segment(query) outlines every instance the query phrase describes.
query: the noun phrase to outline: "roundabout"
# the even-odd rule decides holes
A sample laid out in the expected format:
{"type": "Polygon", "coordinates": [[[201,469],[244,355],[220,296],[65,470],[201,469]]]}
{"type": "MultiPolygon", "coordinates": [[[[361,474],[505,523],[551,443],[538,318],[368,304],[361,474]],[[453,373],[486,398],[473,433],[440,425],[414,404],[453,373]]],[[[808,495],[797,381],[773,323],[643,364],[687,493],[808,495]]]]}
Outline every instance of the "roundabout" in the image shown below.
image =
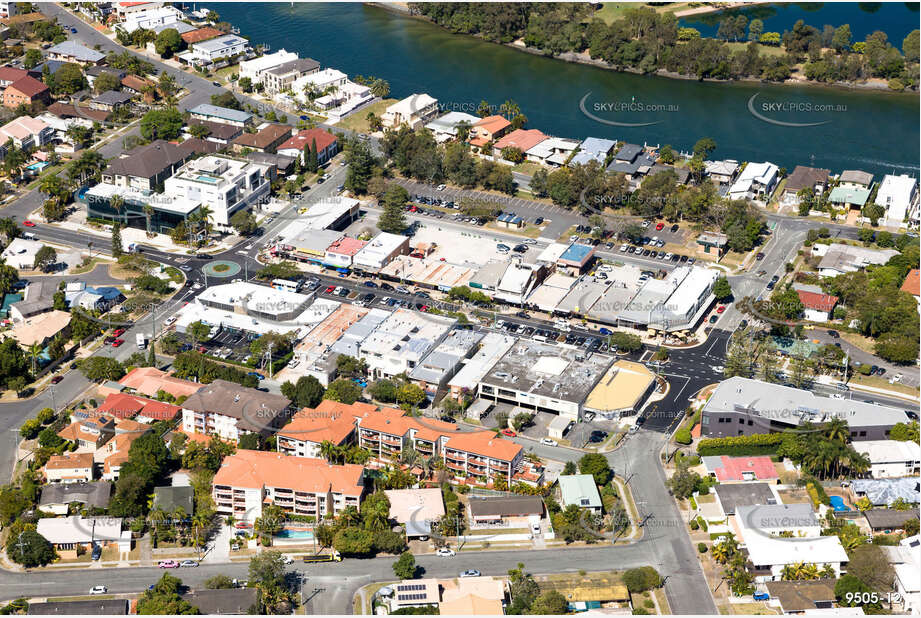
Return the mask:
{"type": "Polygon", "coordinates": [[[234,262],[225,260],[218,260],[201,267],[201,269],[208,277],[218,277],[222,278],[227,277],[231,277],[239,273],[243,269],[240,265],[234,262]]]}

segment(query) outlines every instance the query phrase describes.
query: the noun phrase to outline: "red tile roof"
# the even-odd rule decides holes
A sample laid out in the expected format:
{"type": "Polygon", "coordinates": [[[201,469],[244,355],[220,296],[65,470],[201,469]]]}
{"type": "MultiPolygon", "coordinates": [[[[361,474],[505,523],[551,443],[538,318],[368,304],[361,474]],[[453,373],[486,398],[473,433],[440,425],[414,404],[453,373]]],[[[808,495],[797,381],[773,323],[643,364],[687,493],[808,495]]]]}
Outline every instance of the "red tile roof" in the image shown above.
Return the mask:
{"type": "Polygon", "coordinates": [[[184,33],[180,36],[186,43],[190,45],[214,38],[223,35],[224,33],[212,27],[204,27],[188,32],[184,33]]]}
{"type": "Polygon", "coordinates": [[[832,311],[838,301],[838,297],[830,295],[799,290],[797,291],[800,301],[806,309],[828,312],[832,311]]]}
{"type": "Polygon", "coordinates": [[[494,134],[508,127],[511,123],[505,118],[499,115],[491,115],[483,118],[474,124],[475,127],[481,128],[489,133],[494,134]]]}
{"type": "Polygon", "coordinates": [[[355,429],[355,417],[351,414],[343,414],[339,411],[314,409],[305,407],[295,414],[291,421],[278,432],[279,437],[286,437],[296,441],[316,443],[318,444],[327,441],[340,446],[355,429]]]}
{"type": "Polygon", "coordinates": [[[721,459],[722,467],[718,467],[713,470],[719,481],[745,481],[743,473],[753,473],[758,480],[779,478],[776,469],[769,456],[731,457],[722,455],[721,459]]]}
{"type": "Polygon", "coordinates": [[[0,81],[7,82],[14,82],[29,75],[29,72],[23,69],[19,69],[12,67],[0,67],[0,81]]]}
{"type": "Polygon", "coordinates": [[[317,128],[302,130],[279,146],[278,151],[289,149],[295,149],[299,151],[305,151],[316,139],[316,147],[318,152],[321,152],[337,141],[336,137],[327,131],[317,128]]]}
{"type": "Polygon", "coordinates": [[[48,90],[48,87],[42,82],[30,76],[27,75],[17,80],[8,86],[7,89],[11,89],[31,98],[48,90]]]}
{"type": "Polygon", "coordinates": [[[453,449],[499,460],[510,462],[514,460],[522,450],[521,446],[513,442],[495,437],[493,432],[483,431],[484,432],[464,433],[452,436],[447,442],[445,448],[453,449]]]}
{"type": "Polygon", "coordinates": [[[547,136],[540,131],[535,129],[528,130],[522,129],[518,129],[506,135],[500,139],[494,144],[494,148],[500,150],[507,147],[515,147],[524,152],[532,148],[541,142],[547,139],[547,136]]]}
{"type": "Polygon", "coordinates": [[[908,274],[900,290],[907,292],[916,297],[921,295],[921,271],[918,269],[912,269],[908,274]]]}

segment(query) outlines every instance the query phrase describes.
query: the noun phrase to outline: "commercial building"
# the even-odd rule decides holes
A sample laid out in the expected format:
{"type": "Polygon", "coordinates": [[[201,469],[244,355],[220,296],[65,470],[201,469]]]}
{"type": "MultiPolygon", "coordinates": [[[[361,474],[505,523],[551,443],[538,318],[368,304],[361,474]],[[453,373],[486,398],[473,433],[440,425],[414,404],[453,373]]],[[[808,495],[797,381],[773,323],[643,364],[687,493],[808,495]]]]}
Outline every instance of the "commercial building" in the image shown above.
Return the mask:
{"type": "Polygon", "coordinates": [[[484,334],[469,330],[460,330],[454,329],[446,337],[420,361],[416,365],[408,375],[409,379],[421,387],[433,399],[437,398],[437,394],[445,387],[448,380],[455,374],[462,362],[476,350],[479,343],[483,338],[484,334]]]}
{"type": "Polygon", "coordinates": [[[501,357],[505,355],[515,342],[516,338],[502,333],[494,332],[489,332],[480,341],[477,351],[468,359],[461,361],[462,366],[448,382],[451,396],[460,401],[467,396],[475,394],[480,381],[501,357]]]}
{"type": "Polygon", "coordinates": [[[917,476],[921,470],[921,446],[915,441],[878,440],[865,440],[854,446],[858,452],[867,456],[870,462],[870,473],[873,478],[884,478],[917,476]]]}
{"type": "MultiPolygon", "coordinates": [[[[367,314],[369,310],[349,303],[342,303],[324,319],[316,324],[294,347],[294,357],[297,362],[297,372],[291,375],[292,379],[297,375],[312,375],[324,386],[328,386],[337,374],[336,361],[339,355],[329,350],[347,331],[351,327],[367,314]]],[[[288,372],[294,371],[289,363],[288,372]]]]}
{"type": "MultiPolygon", "coordinates": [[[[495,298],[511,304],[524,305],[525,301],[539,284],[547,272],[547,268],[543,265],[527,263],[519,259],[513,259],[508,265],[501,277],[492,296],[495,298]]],[[[457,284],[461,284],[460,280],[457,284]]]]}
{"type": "Polygon", "coordinates": [[[14,238],[4,250],[1,254],[5,264],[12,266],[20,270],[32,270],[34,267],[36,254],[44,245],[38,241],[21,238],[14,238]]]}
{"type": "Polygon", "coordinates": [[[368,273],[377,273],[397,256],[409,254],[409,237],[385,232],[381,232],[375,237],[353,257],[353,267],[360,271],[368,273]]]}
{"type": "Polygon", "coordinates": [[[210,155],[190,161],[184,165],[172,176],[165,181],[165,194],[174,198],[174,201],[207,206],[212,210],[212,219],[217,229],[230,230],[229,218],[237,211],[261,202],[269,196],[270,184],[267,179],[268,166],[253,163],[249,161],[214,155],[210,155]]]}
{"type": "Polygon", "coordinates": [[[426,355],[443,341],[456,323],[456,319],[407,310],[400,309],[389,315],[359,346],[359,357],[368,363],[369,371],[374,378],[389,377],[413,371],[426,355]]]}
{"type": "Polygon", "coordinates": [[[50,99],[50,90],[43,82],[29,75],[27,75],[6,86],[2,94],[3,105],[8,108],[15,109],[21,105],[30,106],[39,102],[48,102],[50,99]]]}
{"type": "Polygon", "coordinates": [[[216,380],[211,383],[203,386],[183,403],[182,430],[188,434],[215,435],[224,440],[237,441],[244,433],[256,433],[266,436],[274,434],[286,418],[291,401],[283,396],[269,394],[222,380],[216,380]]]}
{"type": "Polygon", "coordinates": [[[712,269],[693,267],[677,267],[663,279],[649,279],[642,286],[626,307],[618,313],[617,325],[669,332],[688,330],[695,326],[714,300],[712,289],[720,273],[712,269]]]}
{"type": "Polygon", "coordinates": [[[391,128],[397,128],[401,125],[405,125],[414,130],[418,128],[434,118],[438,112],[438,100],[426,94],[414,94],[388,107],[381,117],[384,127],[391,128]]]}
{"type": "Polygon", "coordinates": [[[474,275],[474,269],[463,266],[459,266],[431,258],[418,257],[422,254],[417,252],[415,257],[400,255],[394,256],[389,263],[380,269],[378,273],[382,278],[402,282],[409,281],[418,286],[447,292],[453,287],[466,285],[474,275]]]}
{"type": "Polygon", "coordinates": [[[633,415],[640,411],[649,395],[655,390],[656,376],[642,364],[625,360],[617,360],[607,371],[592,390],[585,401],[584,409],[601,415],[610,419],[633,415]]]}
{"type": "Polygon", "coordinates": [[[342,237],[327,247],[324,258],[324,264],[334,268],[343,268],[347,269],[351,267],[353,262],[354,257],[364,246],[368,244],[367,241],[348,237],[342,237]]]}
{"type": "Polygon", "coordinates": [[[857,442],[886,439],[892,426],[900,422],[910,422],[904,410],[864,402],[853,399],[836,399],[819,396],[809,391],[737,376],[721,382],[702,409],[701,426],[705,437],[719,437],[776,432],[794,428],[802,422],[819,425],[837,418],[848,422],[851,440],[857,442]]]}
{"type": "Polygon", "coordinates": [[[560,505],[565,508],[572,504],[580,508],[589,510],[594,513],[601,514],[603,505],[594,478],[591,474],[577,474],[575,475],[562,475],[558,477],[561,499],[560,505]]]}
{"type": "Polygon", "coordinates": [[[779,180],[779,167],[769,162],[759,163],[749,162],[729,189],[728,194],[729,199],[757,199],[766,200],[771,196],[779,180]]]}
{"type": "Polygon", "coordinates": [[[332,465],[321,459],[291,456],[277,453],[242,449],[224,459],[212,482],[212,495],[218,515],[233,516],[237,521],[252,522],[261,517],[264,504],[273,504],[292,514],[322,519],[337,515],[348,506],[358,508],[364,491],[364,467],[354,464],[332,465]]]}
{"type": "Polygon", "coordinates": [[[576,421],[580,420],[584,402],[611,364],[612,357],[601,354],[587,354],[580,350],[529,340],[519,340],[502,357],[480,381],[478,393],[480,397],[496,402],[501,401],[517,405],[526,410],[552,412],[576,421]]]}
{"type": "Polygon", "coordinates": [[[528,297],[525,302],[526,306],[533,307],[552,314],[577,283],[578,279],[558,272],[554,272],[549,275],[528,297]]]}

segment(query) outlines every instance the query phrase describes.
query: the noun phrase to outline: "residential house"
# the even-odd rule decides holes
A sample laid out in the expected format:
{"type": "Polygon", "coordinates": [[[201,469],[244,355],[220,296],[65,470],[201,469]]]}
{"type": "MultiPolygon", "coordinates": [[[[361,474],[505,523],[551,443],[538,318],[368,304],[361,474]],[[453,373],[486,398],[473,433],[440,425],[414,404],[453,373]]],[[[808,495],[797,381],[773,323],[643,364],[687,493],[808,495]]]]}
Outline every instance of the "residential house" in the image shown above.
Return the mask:
{"type": "Polygon", "coordinates": [[[166,28],[181,22],[184,17],[183,12],[172,6],[161,6],[141,11],[137,11],[127,14],[122,22],[115,27],[129,34],[138,29],[154,30],[155,28],[162,27],[166,28]]]}
{"type": "Polygon", "coordinates": [[[676,177],[676,181],[677,185],[687,185],[691,177],[691,171],[684,167],[678,167],[656,163],[649,170],[648,175],[651,176],[663,172],[672,172],[676,177]]]}
{"type": "Polygon", "coordinates": [[[728,191],[728,198],[733,199],[767,200],[773,192],[779,180],[779,168],[775,164],[768,162],[761,163],[749,162],[741,172],[728,191]]]}
{"type": "Polygon", "coordinates": [[[0,67],[0,88],[5,88],[24,77],[30,76],[34,78],[40,77],[41,73],[38,73],[24,69],[21,69],[9,66],[0,67]]]}
{"type": "Polygon", "coordinates": [[[567,163],[572,154],[579,148],[579,141],[563,138],[553,137],[549,137],[539,142],[526,151],[525,154],[527,160],[550,166],[559,167],[567,163]]]}
{"type": "Polygon", "coordinates": [[[103,547],[116,547],[124,553],[131,550],[131,531],[122,531],[122,518],[114,517],[85,517],[75,516],[52,518],[42,518],[38,520],[36,531],[52,545],[62,559],[77,559],[78,548],[88,551],[95,545],[103,547]]]}
{"type": "Polygon", "coordinates": [[[25,296],[24,300],[12,303],[9,308],[9,316],[15,323],[23,322],[29,318],[53,310],[53,294],[55,290],[51,284],[47,285],[41,280],[34,280],[28,284],[25,290],[25,296]]]}
{"type": "Polygon", "coordinates": [[[616,141],[602,138],[589,137],[582,141],[577,152],[573,156],[570,160],[569,164],[570,166],[587,164],[591,161],[595,161],[601,165],[604,166],[608,158],[616,146],[616,141]]]}
{"type": "Polygon", "coordinates": [[[348,506],[358,508],[365,489],[363,479],[364,467],[353,464],[333,465],[321,459],[282,455],[278,453],[242,449],[224,459],[212,482],[212,494],[218,515],[233,516],[238,521],[253,522],[262,515],[262,509],[265,504],[273,504],[290,513],[321,519],[337,515],[348,506]]]}
{"type": "Polygon", "coordinates": [[[499,496],[495,497],[471,497],[468,502],[468,507],[472,523],[477,526],[503,527],[514,528],[527,528],[531,522],[533,518],[542,518],[544,513],[544,505],[542,499],[538,496],[499,496]]]}
{"type": "Polygon", "coordinates": [[[837,296],[832,295],[801,290],[797,290],[798,297],[803,307],[803,316],[807,321],[818,322],[828,322],[832,317],[834,309],[839,299],[837,296]]]}
{"type": "Polygon", "coordinates": [[[43,468],[45,480],[49,483],[65,483],[90,482],[94,480],[94,459],[92,453],[67,453],[62,455],[52,455],[48,460],[43,468]]]}
{"type": "Polygon", "coordinates": [[[481,148],[492,142],[500,138],[509,131],[511,124],[506,118],[500,115],[492,115],[483,118],[474,123],[469,135],[468,141],[471,145],[481,148]]]}
{"type": "Polygon", "coordinates": [[[904,173],[903,175],[885,175],[877,191],[875,203],[885,209],[884,225],[898,227],[918,222],[918,181],[904,173]]]}
{"type": "Polygon", "coordinates": [[[191,118],[201,120],[238,126],[244,128],[253,124],[253,114],[238,110],[216,106],[209,104],[200,104],[189,110],[191,118]]]}
{"type": "Polygon", "coordinates": [[[613,159],[607,168],[607,171],[613,173],[623,173],[628,180],[636,182],[642,177],[646,175],[655,163],[655,158],[650,154],[646,152],[644,148],[636,144],[624,143],[621,147],[614,155],[613,159]]]}
{"type": "Polygon", "coordinates": [[[895,531],[904,529],[907,522],[918,519],[919,515],[919,508],[914,508],[901,510],[893,508],[874,508],[862,512],[869,528],[875,534],[883,533],[889,534],[895,531]]]}
{"type": "Polygon", "coordinates": [[[783,615],[788,615],[812,613],[832,613],[832,609],[838,601],[835,592],[835,579],[820,579],[818,580],[779,581],[770,581],[765,584],[767,591],[770,596],[769,605],[780,609],[783,615]]]}
{"type": "Polygon", "coordinates": [[[56,336],[60,333],[66,336],[69,332],[69,328],[72,316],[68,311],[53,310],[39,315],[26,317],[14,325],[13,329],[5,333],[16,341],[25,349],[30,349],[34,344],[42,348],[56,336]]]}
{"type": "Polygon", "coordinates": [[[161,2],[149,2],[135,1],[133,2],[118,2],[114,3],[115,18],[122,22],[134,14],[142,14],[148,11],[162,7],[165,3],[161,2]]]}
{"type": "Polygon", "coordinates": [[[42,120],[26,116],[21,116],[0,127],[0,139],[4,142],[11,139],[16,147],[23,150],[36,149],[50,142],[54,136],[54,129],[42,120]]]}
{"type": "Polygon", "coordinates": [[[504,614],[503,606],[506,599],[506,582],[501,578],[486,576],[442,580],[441,584],[442,592],[441,601],[438,606],[440,615],[487,616],[495,616],[504,614]]]}
{"type": "Polygon", "coordinates": [[[560,505],[565,508],[571,505],[575,505],[582,509],[586,509],[596,514],[600,514],[603,508],[602,501],[593,476],[589,474],[577,474],[573,475],[562,475],[558,477],[561,497],[560,505]]]}
{"type": "Polygon", "coordinates": [[[876,249],[839,243],[827,244],[817,243],[813,246],[811,254],[815,257],[822,257],[817,267],[820,277],[833,277],[838,275],[861,270],[872,264],[880,265],[885,264],[899,252],[894,249],[876,249]]]}
{"type": "Polygon", "coordinates": [[[459,126],[464,125],[468,126],[468,135],[470,129],[479,121],[478,117],[462,112],[449,112],[431,121],[425,125],[425,128],[431,131],[437,142],[440,143],[456,139],[459,126]]]}
{"type": "Polygon", "coordinates": [[[900,541],[898,546],[884,549],[888,550],[890,562],[895,572],[895,589],[899,593],[901,609],[905,614],[916,615],[921,609],[921,536],[916,534],[900,541]]]}
{"type": "Polygon", "coordinates": [[[870,189],[858,187],[851,185],[846,186],[840,185],[831,190],[828,198],[828,202],[836,207],[862,209],[865,205],[871,193],[870,189]]]}
{"type": "Polygon", "coordinates": [[[244,133],[232,141],[233,149],[237,152],[241,152],[245,149],[252,151],[275,153],[277,148],[291,136],[291,127],[288,125],[274,124],[268,124],[255,133],[244,133]]]}
{"type": "Polygon", "coordinates": [[[104,444],[94,455],[97,462],[101,460],[103,465],[103,471],[102,478],[106,480],[115,481],[119,478],[121,467],[128,462],[131,446],[137,439],[148,433],[151,429],[149,425],[128,419],[123,419],[116,422],[115,436],[104,444]]]}
{"type": "Polygon", "coordinates": [[[416,489],[384,490],[390,505],[389,518],[405,526],[407,538],[423,538],[431,536],[432,525],[437,525],[445,514],[445,509],[441,488],[420,488],[416,489]]]}
{"type": "Polygon", "coordinates": [[[116,422],[114,417],[96,412],[91,415],[83,415],[78,418],[74,418],[72,423],[58,432],[58,436],[67,441],[74,442],[78,451],[93,453],[100,448],[116,434],[115,424],[116,422]]]}
{"type": "Polygon", "coordinates": [[[183,41],[189,46],[216,38],[221,36],[225,33],[215,28],[210,26],[200,28],[184,33],[180,35],[183,41]]]}
{"type": "Polygon", "coordinates": [[[239,66],[239,75],[240,79],[247,78],[254,84],[261,84],[263,75],[267,71],[284,63],[298,59],[298,54],[294,52],[289,52],[282,48],[278,51],[273,53],[263,55],[250,60],[242,61],[239,66]]]}
{"type": "Polygon", "coordinates": [[[129,615],[130,599],[96,599],[81,601],[67,601],[32,603],[28,604],[27,615],[73,616],[80,615],[129,615]]]}
{"type": "Polygon", "coordinates": [[[137,367],[127,374],[118,382],[123,386],[136,392],[151,397],[157,397],[161,391],[176,398],[187,397],[195,393],[201,388],[201,384],[174,377],[168,373],[153,367],[137,367]]]}
{"type": "Polygon", "coordinates": [[[886,440],[867,440],[855,444],[856,450],[867,457],[870,462],[870,475],[875,478],[909,477],[918,475],[921,471],[921,446],[916,442],[910,440],[906,441],[886,440]]]}
{"type": "Polygon", "coordinates": [[[701,459],[707,474],[722,483],[776,480],[779,476],[774,463],[769,456],[732,457],[728,456],[703,456],[701,459]]]}
{"type": "Polygon", "coordinates": [[[717,484],[713,489],[717,504],[724,515],[728,516],[735,515],[741,507],[759,505],[772,505],[778,503],[777,496],[767,482],[749,482],[747,483],[717,484]]]}
{"type": "Polygon", "coordinates": [[[840,175],[838,179],[838,187],[868,189],[872,186],[873,174],[859,170],[845,170],[840,175]]]}
{"type": "Polygon", "coordinates": [[[381,117],[384,128],[397,128],[404,124],[414,130],[418,128],[435,117],[438,112],[438,100],[426,94],[414,94],[388,107],[381,117]]]}
{"type": "Polygon", "coordinates": [[[190,486],[160,486],[154,488],[153,501],[153,509],[158,509],[168,514],[174,514],[180,509],[188,516],[192,516],[195,511],[195,506],[194,489],[190,486]]]}
{"type": "Polygon", "coordinates": [[[99,95],[90,101],[90,107],[93,109],[111,112],[130,103],[133,97],[130,93],[110,90],[99,95]]]}
{"type": "Polygon", "coordinates": [[[107,396],[103,403],[97,409],[97,413],[111,416],[118,419],[136,418],[140,422],[149,422],[163,420],[172,420],[181,413],[181,407],[171,404],[125,393],[114,393],[107,396]]]}
{"type": "Polygon", "coordinates": [[[193,65],[213,65],[217,67],[233,64],[238,57],[251,53],[251,49],[248,39],[232,34],[227,34],[191,44],[188,50],[177,54],[176,58],[182,63],[193,65]]]}
{"type": "Polygon", "coordinates": [[[440,585],[437,579],[427,578],[399,582],[393,586],[394,593],[389,603],[391,613],[414,608],[436,608],[440,600],[440,585]]]}
{"type": "Polygon", "coordinates": [[[739,169],[739,165],[738,161],[727,159],[728,160],[705,161],[705,172],[712,181],[718,185],[727,185],[732,182],[739,169]]]}
{"type": "Polygon", "coordinates": [[[864,479],[852,479],[850,483],[850,489],[853,494],[855,501],[865,497],[875,506],[890,506],[899,501],[911,504],[919,504],[919,490],[921,486],[917,477],[900,477],[896,478],[864,479]]]}
{"type": "Polygon", "coordinates": [[[52,60],[58,60],[78,64],[82,66],[88,66],[98,64],[106,58],[105,54],[80,44],[72,40],[66,40],[50,48],[46,51],[47,57],[52,60]]]}
{"type": "Polygon", "coordinates": [[[804,189],[808,189],[811,194],[818,196],[822,195],[828,185],[828,179],[830,174],[830,170],[821,168],[814,168],[805,166],[797,165],[787,179],[781,197],[781,202],[788,205],[795,205],[800,203],[801,199],[798,194],[804,189]]]}
{"type": "MultiPolygon", "coordinates": [[[[187,124],[189,133],[193,127],[202,127],[206,130],[205,141],[209,141],[218,144],[218,150],[225,148],[231,144],[231,142],[244,135],[244,128],[236,125],[215,122],[204,120],[192,120],[187,124]]],[[[184,142],[179,146],[185,150],[189,148],[184,142]]]]}
{"type": "Polygon", "coordinates": [[[734,521],[739,529],[743,542],[747,542],[751,537],[758,535],[799,539],[814,538],[821,536],[822,524],[813,510],[812,503],[740,505],[736,506],[734,521]]]}
{"type": "Polygon", "coordinates": [[[93,482],[57,483],[42,486],[38,509],[45,513],[57,515],[67,515],[71,504],[81,504],[82,508],[95,509],[104,509],[108,507],[112,490],[112,483],[105,481],[97,481],[93,482]]]}
{"type": "Polygon", "coordinates": [[[155,87],[154,81],[135,75],[125,75],[121,80],[123,91],[132,94],[138,95],[145,94],[151,86],[155,87]]]}
{"type": "Polygon", "coordinates": [[[919,304],[919,308],[921,308],[921,272],[919,269],[915,268],[909,271],[900,289],[902,291],[911,294],[919,304]]]}
{"type": "Polygon", "coordinates": [[[102,174],[102,182],[123,188],[133,188],[145,191],[155,191],[189,159],[189,153],[175,145],[164,140],[155,140],[149,144],[136,147],[122,157],[111,160],[102,174]]]}
{"type": "Polygon", "coordinates": [[[318,164],[323,165],[338,153],[339,144],[337,138],[326,130],[318,128],[300,130],[296,135],[288,139],[277,147],[277,153],[281,155],[299,158],[303,166],[307,163],[307,151],[313,149],[315,144],[316,148],[318,164]]]}
{"type": "Polygon", "coordinates": [[[46,85],[41,81],[31,76],[27,75],[8,85],[3,91],[3,105],[8,108],[16,108],[22,105],[30,106],[39,102],[48,102],[50,99],[50,91],[46,85]]]}
{"type": "Polygon", "coordinates": [[[845,572],[849,560],[848,555],[837,536],[813,537],[800,540],[793,540],[757,534],[749,534],[745,540],[744,547],[752,564],[756,582],[768,582],[781,580],[784,567],[801,563],[815,564],[821,570],[828,565],[832,568],[836,578],[845,572]]]}
{"type": "Polygon", "coordinates": [[[705,231],[697,237],[696,242],[700,250],[705,254],[714,254],[719,258],[724,254],[728,247],[728,236],[722,233],[705,231]]]}
{"type": "Polygon", "coordinates": [[[187,434],[215,435],[224,440],[237,441],[244,433],[257,433],[266,436],[276,433],[290,405],[290,400],[281,396],[264,393],[256,389],[243,387],[223,380],[216,380],[211,383],[203,386],[182,403],[183,412],[182,429],[187,434]]]}
{"type": "Polygon", "coordinates": [[[236,615],[259,614],[263,613],[259,589],[255,587],[246,587],[242,588],[188,590],[180,595],[182,599],[194,607],[203,615],[236,615]]]}
{"type": "Polygon", "coordinates": [[[270,95],[274,95],[292,88],[295,83],[303,77],[317,73],[320,68],[320,63],[310,58],[296,58],[268,69],[262,73],[261,78],[265,92],[270,95]]]}
{"type": "Polygon", "coordinates": [[[517,149],[524,155],[527,151],[549,138],[538,129],[525,130],[527,129],[518,129],[508,133],[496,141],[493,146],[492,155],[497,159],[502,158],[502,151],[507,148],[517,149]]]}

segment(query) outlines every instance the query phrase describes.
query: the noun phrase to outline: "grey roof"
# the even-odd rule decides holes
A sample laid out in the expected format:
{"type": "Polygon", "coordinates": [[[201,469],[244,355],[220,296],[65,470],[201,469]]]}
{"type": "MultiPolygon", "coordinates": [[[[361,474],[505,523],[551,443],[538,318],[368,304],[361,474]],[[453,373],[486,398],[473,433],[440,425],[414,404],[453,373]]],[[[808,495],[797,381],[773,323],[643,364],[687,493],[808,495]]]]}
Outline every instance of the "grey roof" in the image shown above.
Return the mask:
{"type": "Polygon", "coordinates": [[[625,143],[615,154],[615,160],[622,161],[632,162],[643,152],[643,148],[640,146],[635,144],[625,143]]]}
{"type": "Polygon", "coordinates": [[[475,288],[479,287],[487,289],[495,289],[498,285],[508,267],[508,262],[504,261],[491,261],[479,268],[470,281],[471,287],[475,288]]]}
{"type": "Polygon", "coordinates": [[[627,144],[621,149],[607,168],[608,172],[622,173],[630,175],[635,175],[640,168],[645,166],[651,168],[655,163],[655,159],[650,155],[642,152],[634,153],[632,148],[624,152],[625,149],[629,146],[633,147],[634,145],[627,144]],[[629,158],[620,158],[622,157],[631,157],[629,158]]]}
{"type": "Polygon", "coordinates": [[[45,485],[42,489],[40,504],[42,506],[54,504],[68,504],[74,502],[78,502],[90,507],[104,508],[108,506],[111,494],[112,483],[108,481],[99,481],[95,482],[57,483],[45,485]]]}
{"type": "Polygon", "coordinates": [[[495,516],[543,515],[543,503],[541,498],[536,496],[500,496],[483,498],[471,497],[469,501],[471,513],[474,517],[495,516]]]}
{"type": "Polygon", "coordinates": [[[873,178],[873,174],[860,170],[844,170],[839,177],[839,182],[845,182],[867,186],[871,185],[873,178]]]}
{"type": "Polygon", "coordinates": [[[195,43],[191,46],[206,51],[217,51],[227,47],[247,42],[246,39],[232,34],[227,34],[215,38],[195,43]]]}
{"type": "Polygon", "coordinates": [[[15,308],[25,317],[27,317],[48,311],[53,308],[53,294],[55,290],[50,286],[46,286],[43,281],[34,279],[30,281],[25,293],[25,300],[19,301],[10,305],[11,308],[15,308]]]}
{"type": "Polygon", "coordinates": [[[673,171],[677,176],[677,180],[678,184],[686,184],[690,177],[690,171],[686,168],[680,168],[668,165],[657,164],[656,164],[651,167],[649,174],[650,175],[665,171],[673,171]]]}
{"type": "Polygon", "coordinates": [[[126,71],[114,68],[106,65],[107,66],[93,66],[89,67],[84,71],[85,75],[97,77],[105,73],[111,74],[119,78],[119,80],[123,78],[127,75],[126,71]]]}
{"type": "Polygon", "coordinates": [[[776,504],[776,499],[768,484],[763,483],[744,483],[722,484],[715,486],[714,490],[722,506],[724,513],[728,515],[735,514],[739,507],[755,505],[767,505],[776,504]]]}
{"type": "Polygon", "coordinates": [[[253,151],[246,155],[247,159],[254,162],[270,165],[274,165],[279,170],[288,170],[294,162],[296,158],[288,156],[257,151],[253,151]]]}
{"type": "Polygon", "coordinates": [[[28,608],[27,615],[60,615],[64,616],[85,615],[128,615],[129,599],[106,599],[104,600],[96,600],[74,601],[42,603],[30,603],[28,608]]]}
{"type": "Polygon", "coordinates": [[[820,523],[810,503],[793,503],[795,504],[745,505],[736,505],[736,518],[743,522],[745,527],[755,529],[794,529],[798,528],[820,526],[820,523]]]}
{"type": "Polygon", "coordinates": [[[191,155],[186,150],[164,140],[156,140],[150,144],[138,147],[128,152],[126,157],[112,160],[105,171],[106,175],[120,175],[144,178],[153,178],[167,169],[186,160],[191,155]]]}
{"type": "Polygon", "coordinates": [[[250,613],[249,609],[258,603],[258,590],[254,588],[232,588],[234,589],[197,590],[181,595],[183,599],[199,609],[201,614],[220,615],[242,615],[250,613]]]}
{"type": "Polygon", "coordinates": [[[424,520],[418,521],[414,519],[411,519],[405,523],[406,536],[409,537],[431,536],[431,522],[424,520]]]}
{"type": "Polygon", "coordinates": [[[80,61],[97,62],[105,58],[105,54],[92,49],[71,40],[68,40],[54,46],[47,50],[49,54],[58,54],[66,56],[71,56],[80,61]]]}
{"type": "Polygon", "coordinates": [[[899,529],[903,527],[906,521],[919,518],[919,508],[906,510],[884,509],[872,509],[868,510],[863,513],[869,526],[874,530],[885,529],[899,529]]]}
{"type": "Polygon", "coordinates": [[[198,29],[197,27],[191,25],[181,21],[155,26],[150,29],[158,34],[168,29],[175,29],[180,35],[198,29]]]}
{"type": "Polygon", "coordinates": [[[577,475],[562,475],[558,477],[562,501],[564,505],[575,504],[580,507],[593,508],[602,508],[602,501],[593,476],[589,474],[579,474],[577,475]]]}
{"type": "Polygon", "coordinates": [[[851,489],[859,496],[866,496],[875,505],[890,505],[900,497],[906,502],[917,504],[919,500],[919,482],[917,478],[910,478],[882,479],[857,479],[851,481],[851,489]]]}
{"type": "Polygon", "coordinates": [[[188,111],[194,115],[200,115],[216,117],[235,122],[247,122],[254,116],[247,112],[217,106],[209,104],[200,104],[188,111]]]}
{"type": "Polygon", "coordinates": [[[182,408],[194,411],[216,413],[238,419],[237,427],[245,430],[260,432],[272,426],[275,420],[286,411],[291,402],[285,397],[262,392],[258,390],[222,380],[216,380],[211,383],[203,386],[183,403],[182,408]]]}
{"type": "Polygon", "coordinates": [[[778,600],[784,613],[793,612],[805,612],[806,610],[831,609],[832,605],[836,600],[834,589],[835,585],[835,579],[821,579],[809,581],[770,581],[765,584],[771,597],[778,600]]]}
{"type": "Polygon", "coordinates": [[[818,265],[819,270],[828,269],[842,272],[853,272],[865,267],[870,264],[880,265],[886,263],[899,252],[894,249],[877,249],[848,245],[841,243],[835,243],[830,246],[818,265]]]}
{"type": "Polygon", "coordinates": [[[267,71],[273,75],[282,76],[292,72],[296,72],[306,74],[319,69],[320,63],[310,58],[299,58],[297,59],[283,63],[267,71]]]}
{"type": "Polygon", "coordinates": [[[210,132],[208,137],[226,141],[229,141],[242,135],[243,131],[242,127],[225,123],[216,122],[212,122],[204,120],[195,120],[188,123],[190,127],[197,125],[206,127],[210,132]]]}
{"type": "Polygon", "coordinates": [[[177,507],[182,507],[187,515],[192,515],[194,512],[194,489],[190,486],[163,486],[154,488],[154,499],[153,504],[154,508],[159,508],[168,513],[174,512],[177,507]]]}
{"type": "Polygon", "coordinates": [[[95,103],[106,105],[119,105],[127,103],[133,98],[131,94],[117,91],[109,90],[99,95],[92,100],[95,103]]]}
{"type": "Polygon", "coordinates": [[[736,376],[721,382],[703,408],[705,413],[732,412],[746,414],[756,419],[756,425],[760,423],[764,431],[770,431],[775,422],[795,426],[803,420],[818,424],[837,418],[847,421],[851,428],[880,426],[890,427],[899,422],[909,422],[905,410],[867,403],[853,399],[835,399],[815,395],[813,392],[736,376]]]}

